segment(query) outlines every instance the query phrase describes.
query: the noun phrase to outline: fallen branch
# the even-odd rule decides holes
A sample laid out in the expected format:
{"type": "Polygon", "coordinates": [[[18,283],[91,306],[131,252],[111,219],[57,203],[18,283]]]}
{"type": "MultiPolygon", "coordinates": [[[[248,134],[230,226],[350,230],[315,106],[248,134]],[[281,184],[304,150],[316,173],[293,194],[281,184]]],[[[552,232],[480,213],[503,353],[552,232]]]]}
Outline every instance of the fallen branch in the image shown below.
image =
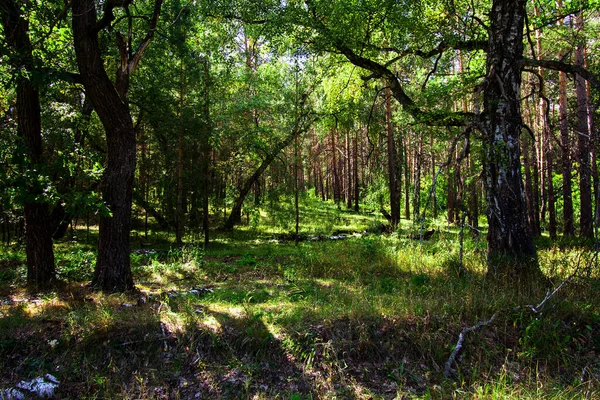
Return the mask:
{"type": "MultiPolygon", "coordinates": [[[[456,361],[456,359],[462,350],[465,338],[467,334],[490,324],[495,320],[499,313],[497,311],[488,321],[481,321],[474,325],[473,326],[462,329],[459,335],[457,343],[444,367],[444,376],[451,378],[456,377],[455,372],[452,367],[456,361]]],[[[569,277],[561,282],[561,284],[555,288],[552,292],[548,291],[545,297],[537,306],[529,305],[515,307],[514,309],[518,310],[523,308],[531,310],[535,314],[540,313],[547,302],[551,298],[567,283],[569,282],[571,277],[569,277]]]]}
{"type": "Polygon", "coordinates": [[[525,308],[529,309],[535,314],[537,314],[541,312],[546,302],[552,297],[568,282],[569,282],[569,278],[568,278],[564,280],[563,280],[559,286],[555,288],[551,293],[549,289],[548,291],[545,298],[536,306],[530,305],[520,306],[515,308],[515,310],[517,310],[521,308],[525,308]]]}
{"type": "Polygon", "coordinates": [[[489,320],[485,321],[481,321],[475,325],[461,330],[457,343],[449,358],[444,367],[444,375],[449,378],[456,376],[452,367],[455,362],[456,358],[462,350],[464,341],[467,333],[474,331],[482,327],[491,324],[496,318],[499,312],[496,312],[489,320]]]}

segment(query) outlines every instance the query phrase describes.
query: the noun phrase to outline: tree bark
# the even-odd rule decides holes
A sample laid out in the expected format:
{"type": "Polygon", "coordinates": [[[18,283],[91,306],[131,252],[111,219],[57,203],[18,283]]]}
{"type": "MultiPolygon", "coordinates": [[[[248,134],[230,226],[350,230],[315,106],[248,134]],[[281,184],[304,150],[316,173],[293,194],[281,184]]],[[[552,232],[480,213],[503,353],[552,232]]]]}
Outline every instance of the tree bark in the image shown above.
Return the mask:
{"type": "MultiPolygon", "coordinates": [[[[588,103],[586,81],[579,73],[576,78],[577,116],[577,126],[579,173],[580,180],[579,184],[580,188],[580,236],[587,238],[593,238],[593,215],[591,185],[590,144],[590,135],[588,123],[588,103]]],[[[585,66],[585,42],[577,43],[575,51],[575,64],[581,67],[585,66]]],[[[580,30],[583,31],[583,22],[581,14],[576,17],[576,22],[580,30]]]]}
{"type": "Polygon", "coordinates": [[[184,69],[183,62],[181,62],[180,69],[179,108],[179,128],[177,146],[178,150],[177,155],[177,190],[176,213],[176,244],[179,246],[183,245],[184,217],[183,196],[184,198],[183,179],[183,147],[184,125],[183,116],[184,96],[184,69]]]}
{"type": "Polygon", "coordinates": [[[359,128],[354,135],[353,142],[353,172],[354,204],[354,211],[359,213],[359,197],[360,193],[359,184],[358,156],[358,141],[360,130],[359,128]]]}
{"type": "Polygon", "coordinates": [[[103,20],[97,21],[96,3],[92,0],[74,0],[72,4],[74,45],[78,66],[86,91],[105,129],[107,143],[106,166],[102,186],[103,199],[111,214],[100,217],[97,261],[92,284],[95,288],[106,291],[123,291],[133,289],[134,285],[130,265],[130,246],[131,212],[136,159],[136,135],[127,101],[130,75],[137,67],[143,53],[153,36],[163,0],[156,0],[153,14],[148,32],[136,51],[127,48],[123,38],[117,34],[117,42],[121,55],[121,64],[117,71],[115,85],[111,82],[105,70],[98,38],[98,24],[108,18],[108,24],[111,20],[112,12],[107,6],[103,20]]]}
{"type": "Polygon", "coordinates": [[[395,143],[393,132],[391,102],[391,91],[387,87],[385,92],[386,122],[387,143],[388,157],[388,183],[390,198],[391,219],[390,223],[395,230],[400,220],[400,200],[397,173],[398,170],[397,165],[395,143]]]}
{"type": "MultiPolygon", "coordinates": [[[[41,131],[41,114],[39,92],[28,76],[33,70],[33,50],[29,35],[29,24],[20,14],[20,6],[12,0],[0,2],[0,10],[6,41],[16,54],[16,63],[28,73],[17,73],[17,105],[18,135],[22,138],[27,150],[27,158],[24,166],[29,170],[26,174],[44,169],[44,152],[41,131]]],[[[46,285],[55,280],[55,269],[49,204],[44,201],[44,188],[34,182],[27,185],[27,198],[24,205],[26,248],[27,262],[27,283],[37,287],[46,285]]]]}
{"type": "Polygon", "coordinates": [[[203,155],[202,165],[203,187],[202,197],[203,209],[203,217],[204,247],[208,246],[210,241],[209,226],[209,202],[211,190],[211,160],[212,148],[211,144],[212,130],[212,122],[210,116],[210,88],[211,84],[210,75],[210,66],[208,58],[203,59],[204,75],[204,103],[203,112],[205,126],[206,130],[202,138],[202,146],[201,150],[203,155]]]}
{"type": "Polygon", "coordinates": [[[481,123],[485,137],[484,145],[485,155],[484,172],[487,204],[488,232],[488,259],[491,268],[497,272],[514,274],[524,276],[540,270],[536,259],[536,250],[530,228],[527,223],[527,210],[521,173],[520,152],[520,136],[523,126],[520,107],[521,69],[518,64],[523,54],[523,32],[526,9],[526,0],[494,0],[490,14],[489,41],[488,45],[486,83],[484,90],[484,110],[481,123]],[[535,262],[513,262],[518,260],[535,262]]]}
{"type": "Polygon", "coordinates": [[[560,110],[559,114],[560,122],[561,144],[561,161],[562,179],[563,183],[562,187],[563,207],[563,236],[573,236],[575,232],[574,225],[573,209],[572,190],[572,173],[571,150],[571,142],[569,133],[568,118],[567,85],[567,77],[565,72],[559,71],[559,98],[560,110]]]}

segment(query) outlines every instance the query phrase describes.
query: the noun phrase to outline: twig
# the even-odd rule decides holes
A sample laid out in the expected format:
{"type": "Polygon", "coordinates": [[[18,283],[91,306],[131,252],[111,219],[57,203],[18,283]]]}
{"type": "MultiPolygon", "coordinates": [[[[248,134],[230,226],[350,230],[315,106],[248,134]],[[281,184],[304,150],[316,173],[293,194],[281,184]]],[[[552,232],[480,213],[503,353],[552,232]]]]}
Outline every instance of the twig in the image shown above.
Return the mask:
{"type": "Polygon", "coordinates": [[[517,310],[523,308],[527,308],[531,310],[534,314],[539,314],[542,310],[546,302],[556,294],[566,283],[570,281],[570,277],[561,282],[559,286],[554,289],[554,291],[550,292],[550,290],[548,290],[545,298],[536,306],[531,305],[519,306],[514,309],[517,310]]]}
{"type": "MultiPolygon", "coordinates": [[[[459,335],[457,343],[444,367],[444,376],[451,378],[455,377],[455,373],[452,367],[455,362],[457,357],[462,350],[464,341],[466,337],[466,334],[474,331],[482,327],[490,324],[495,320],[499,313],[497,311],[488,321],[481,321],[474,325],[473,326],[462,329],[459,335]]],[[[559,286],[555,288],[552,292],[548,291],[545,297],[537,306],[529,305],[515,307],[515,310],[526,308],[531,310],[536,314],[540,313],[546,302],[556,294],[568,281],[569,283],[571,276],[561,282],[559,286]]]]}
{"type": "Polygon", "coordinates": [[[456,358],[462,349],[465,338],[467,333],[474,331],[478,329],[483,326],[490,325],[496,318],[499,312],[496,312],[489,320],[485,321],[480,321],[475,325],[461,330],[457,343],[449,358],[444,367],[444,376],[449,378],[456,376],[452,367],[455,362],[456,358]]]}
{"type": "Polygon", "coordinates": [[[161,332],[162,330],[163,344],[163,351],[166,352],[169,350],[168,344],[166,338],[168,337],[166,333],[165,326],[162,322],[160,322],[161,332]]]}

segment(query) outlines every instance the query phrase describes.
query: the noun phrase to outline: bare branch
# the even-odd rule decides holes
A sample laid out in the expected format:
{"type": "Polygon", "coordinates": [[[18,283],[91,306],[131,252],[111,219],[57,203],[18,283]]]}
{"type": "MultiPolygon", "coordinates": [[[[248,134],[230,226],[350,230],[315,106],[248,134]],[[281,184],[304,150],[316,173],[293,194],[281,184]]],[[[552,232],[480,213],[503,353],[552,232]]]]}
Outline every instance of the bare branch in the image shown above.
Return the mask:
{"type": "Polygon", "coordinates": [[[595,74],[580,66],[566,63],[554,60],[540,60],[527,58],[523,58],[520,62],[523,66],[536,67],[540,67],[552,70],[561,71],[566,73],[577,74],[587,80],[596,90],[600,91],[600,78],[595,74]]]}
{"type": "Polygon", "coordinates": [[[444,367],[444,375],[449,378],[455,377],[455,373],[452,367],[455,362],[457,357],[463,348],[463,344],[467,334],[476,330],[482,327],[491,324],[495,320],[498,315],[497,311],[489,320],[485,321],[481,321],[471,327],[463,328],[459,334],[459,337],[456,345],[444,367]]]}
{"type": "Polygon", "coordinates": [[[154,8],[152,17],[150,23],[147,34],[138,47],[129,63],[128,67],[129,73],[133,73],[136,69],[140,61],[145,50],[148,46],[154,35],[157,26],[158,20],[163,2],[163,0],[155,0],[154,8]]]}

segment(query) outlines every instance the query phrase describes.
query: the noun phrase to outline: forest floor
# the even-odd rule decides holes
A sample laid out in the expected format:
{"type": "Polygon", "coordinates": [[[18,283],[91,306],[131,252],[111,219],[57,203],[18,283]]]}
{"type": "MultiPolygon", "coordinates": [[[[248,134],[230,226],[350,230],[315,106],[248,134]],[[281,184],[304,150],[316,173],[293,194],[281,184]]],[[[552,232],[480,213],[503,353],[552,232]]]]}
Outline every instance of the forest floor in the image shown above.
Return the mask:
{"type": "Polygon", "coordinates": [[[39,293],[29,292],[25,286],[24,252],[18,245],[0,248],[0,391],[49,373],[59,381],[56,398],[275,399],[511,398],[600,399],[600,270],[591,245],[572,241],[553,243],[542,237],[538,242],[540,265],[549,282],[500,282],[486,275],[484,236],[465,235],[463,266],[459,262],[459,230],[440,221],[427,224],[437,232],[425,242],[410,239],[410,221],[404,221],[398,233],[348,234],[378,229],[378,216],[339,210],[331,204],[321,204],[318,216],[313,209],[303,210],[302,221],[314,221],[300,226],[306,238],[346,231],[347,239],[304,240],[297,245],[283,234],[292,231],[284,216],[257,214],[233,234],[216,233],[208,249],[189,244],[181,248],[170,247],[167,234],[154,233],[134,239],[132,262],[137,292],[122,294],[105,294],[92,291],[89,286],[94,262],[94,229],[74,231],[81,239],[56,244],[58,274],[64,283],[55,290],[39,293]],[[495,320],[466,334],[462,350],[452,365],[452,377],[443,373],[462,330],[494,316],[495,320]],[[531,310],[567,277],[569,281],[536,311],[531,310]]]}

